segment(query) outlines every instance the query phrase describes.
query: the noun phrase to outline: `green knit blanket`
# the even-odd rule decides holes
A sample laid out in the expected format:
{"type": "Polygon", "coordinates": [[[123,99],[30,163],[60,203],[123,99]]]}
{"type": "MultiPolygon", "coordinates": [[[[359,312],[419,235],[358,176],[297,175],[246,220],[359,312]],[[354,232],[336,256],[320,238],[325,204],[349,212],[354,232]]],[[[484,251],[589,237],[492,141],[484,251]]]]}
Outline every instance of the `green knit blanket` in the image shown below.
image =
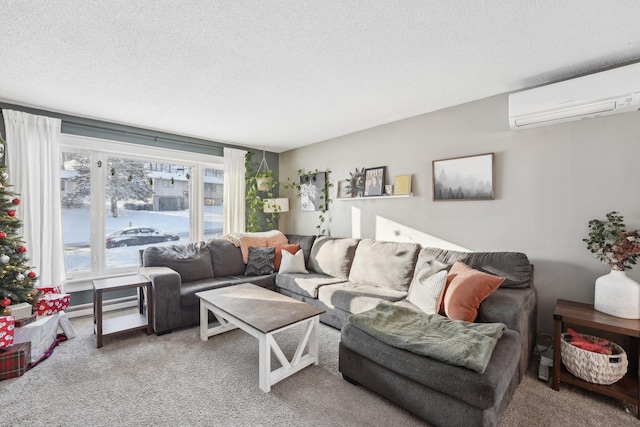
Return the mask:
{"type": "Polygon", "coordinates": [[[455,320],[436,314],[427,314],[388,302],[381,302],[374,309],[350,316],[349,322],[359,329],[389,345],[400,348],[447,363],[468,368],[482,374],[485,370],[497,341],[501,337],[506,327],[503,323],[473,323],[455,320]]]}

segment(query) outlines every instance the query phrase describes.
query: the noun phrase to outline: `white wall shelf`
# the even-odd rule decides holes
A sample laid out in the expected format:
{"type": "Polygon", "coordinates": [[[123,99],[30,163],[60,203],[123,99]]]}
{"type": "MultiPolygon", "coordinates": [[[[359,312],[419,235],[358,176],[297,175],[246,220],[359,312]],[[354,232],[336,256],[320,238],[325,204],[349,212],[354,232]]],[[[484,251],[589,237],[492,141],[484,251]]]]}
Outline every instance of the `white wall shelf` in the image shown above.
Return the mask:
{"type": "Polygon", "coordinates": [[[355,201],[359,200],[380,199],[387,199],[402,198],[406,198],[413,197],[413,193],[406,195],[394,195],[372,196],[355,197],[349,198],[337,198],[333,200],[335,201],[355,201]]]}

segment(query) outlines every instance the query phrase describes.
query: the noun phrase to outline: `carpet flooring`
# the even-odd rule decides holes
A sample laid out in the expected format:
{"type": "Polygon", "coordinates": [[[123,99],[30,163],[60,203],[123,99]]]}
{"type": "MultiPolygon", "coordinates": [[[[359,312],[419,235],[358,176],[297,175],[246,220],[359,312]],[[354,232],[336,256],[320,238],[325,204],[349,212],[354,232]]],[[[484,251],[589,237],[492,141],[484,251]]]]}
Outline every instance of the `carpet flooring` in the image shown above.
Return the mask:
{"type": "MultiPolygon", "coordinates": [[[[105,338],[103,348],[97,350],[91,317],[71,319],[77,335],[75,339],[60,343],[51,356],[21,377],[0,382],[0,425],[7,426],[357,426],[426,426],[423,421],[373,393],[344,381],[338,370],[339,330],[320,324],[320,364],[305,369],[273,386],[270,393],[263,393],[258,386],[258,361],[257,340],[242,331],[236,330],[211,338],[207,342],[199,341],[199,327],[183,329],[160,337],[137,332],[105,338]]],[[[560,392],[553,391],[547,384],[535,379],[533,366],[519,387],[501,422],[500,427],[533,426],[640,426],[635,416],[635,407],[629,408],[620,402],[563,384],[560,392]]],[[[278,341],[287,355],[292,355],[301,329],[293,328],[281,334],[278,341]]]]}

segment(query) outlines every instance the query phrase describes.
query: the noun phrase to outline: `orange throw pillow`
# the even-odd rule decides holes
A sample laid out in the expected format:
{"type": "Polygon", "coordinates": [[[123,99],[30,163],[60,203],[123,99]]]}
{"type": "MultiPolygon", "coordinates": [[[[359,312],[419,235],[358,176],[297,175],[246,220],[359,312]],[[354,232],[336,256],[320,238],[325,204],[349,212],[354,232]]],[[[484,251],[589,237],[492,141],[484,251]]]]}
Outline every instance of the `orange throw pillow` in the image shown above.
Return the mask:
{"type": "Polygon", "coordinates": [[[297,243],[295,244],[283,244],[275,246],[275,256],[274,263],[275,271],[279,271],[280,266],[282,259],[282,250],[286,250],[294,256],[301,246],[297,243]]]}
{"type": "Polygon", "coordinates": [[[480,305],[490,294],[496,290],[505,279],[504,277],[496,276],[476,270],[457,260],[450,270],[449,275],[456,275],[447,286],[444,297],[444,309],[446,316],[452,319],[472,322],[476,319],[480,305]]]}

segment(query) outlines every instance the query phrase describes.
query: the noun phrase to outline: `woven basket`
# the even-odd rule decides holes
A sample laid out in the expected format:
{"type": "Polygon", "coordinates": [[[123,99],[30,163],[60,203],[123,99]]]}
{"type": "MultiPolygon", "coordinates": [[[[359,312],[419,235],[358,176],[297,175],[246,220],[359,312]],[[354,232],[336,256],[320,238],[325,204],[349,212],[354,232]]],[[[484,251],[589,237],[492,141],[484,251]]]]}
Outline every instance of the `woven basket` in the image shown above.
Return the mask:
{"type": "MultiPolygon", "coordinates": [[[[593,352],[579,348],[569,343],[571,340],[571,335],[567,333],[562,333],[561,350],[562,362],[566,366],[567,370],[575,376],[589,382],[599,384],[609,385],[614,383],[620,379],[626,374],[628,365],[627,355],[623,348],[612,342],[610,344],[614,354],[609,355],[593,352]]],[[[602,340],[600,338],[584,334],[579,334],[585,338],[596,342],[602,340]]]]}

